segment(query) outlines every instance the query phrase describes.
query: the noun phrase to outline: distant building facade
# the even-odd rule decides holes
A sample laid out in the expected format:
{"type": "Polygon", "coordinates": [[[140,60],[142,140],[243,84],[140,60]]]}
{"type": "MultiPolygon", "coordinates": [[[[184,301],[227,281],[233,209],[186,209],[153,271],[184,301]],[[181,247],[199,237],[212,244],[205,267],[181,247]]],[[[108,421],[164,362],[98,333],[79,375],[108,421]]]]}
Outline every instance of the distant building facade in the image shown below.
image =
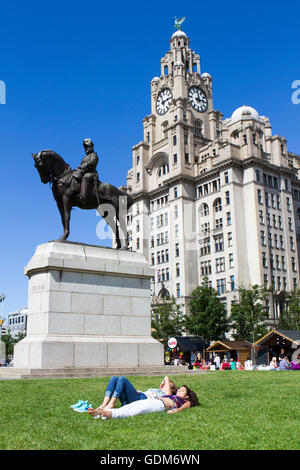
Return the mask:
{"type": "Polygon", "coordinates": [[[153,299],[157,298],[162,287],[186,307],[192,292],[201,282],[202,276],[207,276],[211,285],[218,290],[228,310],[239,286],[260,285],[273,286],[273,294],[268,301],[270,324],[277,320],[283,307],[285,294],[299,285],[300,198],[300,156],[288,151],[285,138],[273,134],[269,119],[248,106],[243,106],[234,111],[230,118],[224,119],[222,113],[213,108],[212,77],[207,73],[201,73],[200,58],[189,46],[189,39],[183,31],[176,31],[170,41],[170,50],[161,60],[161,75],[151,80],[151,113],[143,119],[144,139],[133,147],[133,165],[127,176],[127,190],[135,200],[127,218],[130,248],[143,253],[155,270],[152,288],[153,299]]]}
{"type": "Polygon", "coordinates": [[[28,307],[9,313],[7,317],[7,330],[10,331],[11,335],[15,338],[19,333],[26,334],[27,328],[27,319],[28,307]]]}

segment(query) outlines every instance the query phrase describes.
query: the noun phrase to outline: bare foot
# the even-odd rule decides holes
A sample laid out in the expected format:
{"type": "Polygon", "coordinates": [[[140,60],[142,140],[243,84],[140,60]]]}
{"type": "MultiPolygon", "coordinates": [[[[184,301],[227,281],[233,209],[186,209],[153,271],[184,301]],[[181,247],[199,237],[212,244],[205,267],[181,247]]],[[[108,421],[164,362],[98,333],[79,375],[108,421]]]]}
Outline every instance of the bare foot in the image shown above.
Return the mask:
{"type": "Polygon", "coordinates": [[[96,409],[90,408],[89,407],[88,412],[91,416],[95,416],[99,415],[99,413],[100,409],[98,408],[96,409]]]}
{"type": "Polygon", "coordinates": [[[101,416],[105,418],[103,419],[111,419],[112,417],[112,412],[110,411],[106,408],[106,409],[101,410],[101,416]]]}

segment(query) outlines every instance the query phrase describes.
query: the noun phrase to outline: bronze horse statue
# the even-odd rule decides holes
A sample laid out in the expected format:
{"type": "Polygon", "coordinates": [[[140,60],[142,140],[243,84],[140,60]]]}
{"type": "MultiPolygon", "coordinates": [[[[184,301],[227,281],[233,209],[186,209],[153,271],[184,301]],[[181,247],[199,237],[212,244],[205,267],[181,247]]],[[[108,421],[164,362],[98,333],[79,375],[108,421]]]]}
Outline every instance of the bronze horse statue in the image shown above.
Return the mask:
{"type": "Polygon", "coordinates": [[[36,154],[32,154],[34,161],[34,165],[39,173],[42,183],[52,185],[52,191],[60,213],[64,230],[64,234],[58,239],[61,241],[67,240],[70,232],[70,218],[72,207],[78,207],[82,209],[97,209],[100,214],[112,229],[115,235],[116,241],[116,248],[121,249],[128,249],[128,240],[126,226],[127,212],[133,203],[132,197],[127,193],[108,183],[102,183],[98,180],[95,180],[93,187],[90,185],[88,196],[84,203],[80,197],[80,188],[75,178],[73,178],[73,171],[69,165],[55,152],[51,150],[44,150],[36,154]],[[124,236],[120,238],[120,229],[124,236]]]}

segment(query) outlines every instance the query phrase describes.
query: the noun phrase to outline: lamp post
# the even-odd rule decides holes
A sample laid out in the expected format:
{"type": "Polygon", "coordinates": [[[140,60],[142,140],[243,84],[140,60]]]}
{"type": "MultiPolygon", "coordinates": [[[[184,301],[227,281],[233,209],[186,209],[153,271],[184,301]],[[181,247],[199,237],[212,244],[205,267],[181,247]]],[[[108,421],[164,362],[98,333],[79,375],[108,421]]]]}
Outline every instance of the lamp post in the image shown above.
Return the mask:
{"type": "Polygon", "coordinates": [[[5,320],[3,313],[3,303],[6,297],[3,293],[0,293],[0,300],[1,308],[0,325],[0,350],[1,352],[1,348],[2,340],[1,342],[2,330],[2,326],[5,320]]]}

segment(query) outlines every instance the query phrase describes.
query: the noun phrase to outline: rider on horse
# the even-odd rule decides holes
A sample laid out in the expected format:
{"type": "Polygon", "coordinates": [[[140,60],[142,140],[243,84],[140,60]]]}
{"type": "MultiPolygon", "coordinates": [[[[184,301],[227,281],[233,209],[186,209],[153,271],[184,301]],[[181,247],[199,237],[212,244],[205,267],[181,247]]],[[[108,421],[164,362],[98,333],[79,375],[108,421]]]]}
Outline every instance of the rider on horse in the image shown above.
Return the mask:
{"type": "Polygon", "coordinates": [[[83,139],[83,145],[85,150],[86,156],[82,159],[81,163],[73,172],[73,176],[77,181],[82,183],[81,184],[80,198],[83,203],[87,201],[90,182],[94,180],[94,188],[96,187],[99,180],[98,175],[96,168],[98,163],[98,157],[96,152],[94,152],[94,145],[91,139],[83,139]]]}

